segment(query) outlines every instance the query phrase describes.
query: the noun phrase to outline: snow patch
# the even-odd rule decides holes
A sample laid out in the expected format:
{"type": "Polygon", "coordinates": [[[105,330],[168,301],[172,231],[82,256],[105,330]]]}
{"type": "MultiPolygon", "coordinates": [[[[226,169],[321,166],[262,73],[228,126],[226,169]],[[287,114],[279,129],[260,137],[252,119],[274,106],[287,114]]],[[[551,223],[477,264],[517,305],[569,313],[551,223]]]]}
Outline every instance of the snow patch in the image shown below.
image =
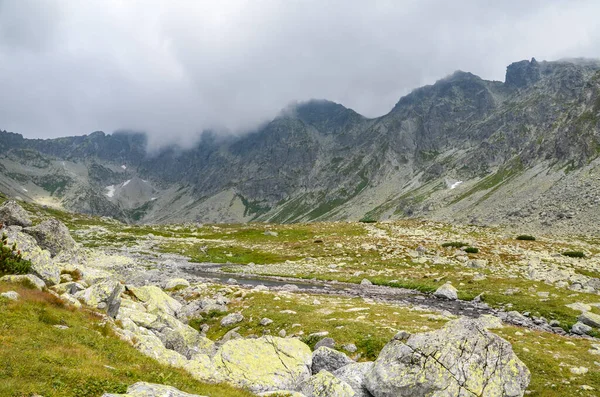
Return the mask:
{"type": "Polygon", "coordinates": [[[157,200],[157,198],[155,197],[153,197],[149,200],[152,201],[157,200]]]}
{"type": "Polygon", "coordinates": [[[463,183],[463,181],[458,181],[454,183],[450,186],[450,189],[454,189],[459,186],[459,185],[463,183]]]}
{"type": "Polygon", "coordinates": [[[26,188],[22,187],[22,189],[23,191],[28,192],[28,190],[26,188]]]}
{"type": "Polygon", "coordinates": [[[115,191],[115,187],[114,185],[110,185],[105,188],[107,191],[106,196],[110,198],[112,198],[114,195],[115,191]]]}
{"type": "Polygon", "coordinates": [[[132,180],[128,180],[124,182],[122,186],[124,187],[128,185],[131,181],[132,180]]]}
{"type": "Polygon", "coordinates": [[[124,171],[125,170],[127,169],[126,165],[121,165],[121,167],[124,171]]]}

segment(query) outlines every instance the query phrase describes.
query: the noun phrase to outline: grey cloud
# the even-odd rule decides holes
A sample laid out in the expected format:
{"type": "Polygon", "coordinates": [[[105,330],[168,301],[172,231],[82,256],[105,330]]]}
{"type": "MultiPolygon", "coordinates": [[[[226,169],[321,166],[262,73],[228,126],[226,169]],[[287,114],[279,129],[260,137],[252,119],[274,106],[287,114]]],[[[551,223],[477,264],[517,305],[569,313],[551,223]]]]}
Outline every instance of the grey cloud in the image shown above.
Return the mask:
{"type": "Polygon", "coordinates": [[[506,1],[498,2],[432,0],[428,1],[274,0],[207,2],[155,0],[88,0],[0,0],[0,127],[34,137],[50,137],[127,129],[147,131],[155,145],[174,142],[191,143],[204,128],[240,134],[275,116],[287,103],[315,98],[331,99],[370,117],[386,114],[402,95],[423,84],[429,84],[459,69],[476,73],[484,78],[502,80],[507,63],[535,56],[538,60],[580,56],[595,57],[600,53],[600,30],[595,17],[600,14],[600,3],[593,0],[506,1]]]}

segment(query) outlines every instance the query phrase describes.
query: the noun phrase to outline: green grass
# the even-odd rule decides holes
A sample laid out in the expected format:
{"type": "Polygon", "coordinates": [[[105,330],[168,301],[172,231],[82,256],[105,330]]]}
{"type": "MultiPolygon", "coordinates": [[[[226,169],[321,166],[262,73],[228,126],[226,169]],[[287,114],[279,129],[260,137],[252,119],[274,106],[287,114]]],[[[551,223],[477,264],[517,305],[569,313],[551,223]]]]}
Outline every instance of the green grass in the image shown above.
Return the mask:
{"type": "Polygon", "coordinates": [[[138,381],[144,381],[171,385],[189,393],[211,396],[252,396],[252,394],[226,385],[211,385],[200,383],[182,370],[164,366],[144,356],[128,344],[118,339],[107,326],[101,325],[101,319],[90,312],[65,308],[52,295],[20,286],[2,283],[0,291],[15,290],[22,296],[17,303],[0,298],[0,387],[0,396],[28,396],[36,393],[48,397],[58,397],[101,396],[104,392],[123,393],[128,386],[138,381]],[[55,328],[56,324],[67,325],[69,329],[63,330],[55,328]]]}
{"type": "Polygon", "coordinates": [[[574,258],[585,258],[585,253],[581,251],[566,251],[561,253],[563,254],[561,255],[574,258]]]}
{"type": "Polygon", "coordinates": [[[470,253],[475,254],[479,253],[479,249],[475,247],[467,247],[463,250],[467,253],[470,253]]]}
{"type": "Polygon", "coordinates": [[[456,242],[447,242],[440,245],[445,248],[449,247],[456,248],[461,248],[468,245],[468,244],[463,242],[459,242],[455,241],[456,242]]]}
{"type": "Polygon", "coordinates": [[[534,241],[537,239],[533,236],[529,235],[520,235],[516,237],[516,240],[529,241],[534,241]]]}

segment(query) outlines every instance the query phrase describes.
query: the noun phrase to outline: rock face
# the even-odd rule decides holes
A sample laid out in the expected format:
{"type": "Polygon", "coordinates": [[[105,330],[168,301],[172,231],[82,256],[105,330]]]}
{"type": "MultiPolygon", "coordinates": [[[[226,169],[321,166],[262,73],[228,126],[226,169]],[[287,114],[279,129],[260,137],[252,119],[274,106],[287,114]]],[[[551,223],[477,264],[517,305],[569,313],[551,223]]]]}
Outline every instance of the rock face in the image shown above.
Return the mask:
{"type": "Polygon", "coordinates": [[[14,201],[11,200],[6,202],[0,206],[0,222],[6,226],[15,226],[28,227],[32,225],[32,222],[27,212],[18,204],[14,201]]]}
{"type": "Polygon", "coordinates": [[[24,228],[24,232],[34,237],[40,247],[47,250],[54,256],[62,251],[74,248],[76,244],[71,236],[67,227],[61,222],[55,219],[50,219],[32,227],[24,228]]]}
{"type": "Polygon", "coordinates": [[[126,394],[105,394],[101,397],[204,397],[183,392],[173,387],[162,385],[143,382],[138,382],[128,388],[126,394]]]}
{"type": "Polygon", "coordinates": [[[124,290],[124,286],[117,281],[113,280],[106,280],[76,293],[74,297],[89,306],[101,309],[106,309],[107,313],[111,317],[116,317],[121,303],[121,299],[120,295],[124,290]]]}
{"type": "Polygon", "coordinates": [[[362,362],[360,363],[355,363],[347,365],[333,372],[333,375],[337,378],[347,383],[352,388],[355,393],[355,397],[371,397],[371,393],[367,389],[365,383],[365,378],[367,373],[373,369],[373,362],[362,362]]]}
{"type": "Polygon", "coordinates": [[[312,361],[312,373],[317,374],[322,370],[326,370],[332,372],[338,369],[354,362],[343,353],[325,346],[321,346],[313,352],[312,361]]]}
{"type": "Polygon", "coordinates": [[[245,387],[254,392],[260,392],[280,390],[297,390],[300,385],[310,378],[311,374],[312,355],[309,346],[298,340],[266,336],[256,339],[241,339],[231,340],[222,345],[214,357],[214,364],[218,371],[225,377],[227,381],[239,387],[245,387]]]}
{"type": "Polygon", "coordinates": [[[443,397],[466,396],[513,397],[522,396],[530,380],[529,370],[516,356],[508,342],[486,330],[478,321],[460,320],[450,321],[445,327],[437,331],[413,335],[404,340],[393,340],[386,345],[375,362],[373,368],[366,376],[366,388],[376,397],[415,397],[420,396],[443,397]]]}
{"type": "Polygon", "coordinates": [[[177,312],[182,309],[182,304],[171,297],[159,288],[155,286],[133,287],[128,286],[127,290],[131,292],[137,299],[144,303],[149,313],[161,312],[166,313],[172,316],[176,316],[177,312]]]}
{"type": "Polygon", "coordinates": [[[354,397],[356,394],[350,385],[334,376],[330,372],[323,370],[310,378],[302,385],[301,392],[307,397],[354,397]]]}

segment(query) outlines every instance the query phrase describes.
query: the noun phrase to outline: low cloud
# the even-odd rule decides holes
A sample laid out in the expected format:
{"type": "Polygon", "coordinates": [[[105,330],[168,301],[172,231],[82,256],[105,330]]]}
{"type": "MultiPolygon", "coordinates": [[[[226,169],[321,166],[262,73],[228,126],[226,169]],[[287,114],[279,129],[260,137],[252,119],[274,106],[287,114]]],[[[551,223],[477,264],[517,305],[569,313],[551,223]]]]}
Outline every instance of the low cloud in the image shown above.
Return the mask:
{"type": "Polygon", "coordinates": [[[51,137],[86,134],[98,129],[109,133],[121,129],[147,131],[154,146],[168,143],[193,144],[203,129],[226,133],[242,133],[273,117],[290,102],[319,98],[331,99],[372,118],[387,113],[402,95],[421,85],[430,83],[458,69],[472,72],[484,78],[503,80],[506,66],[513,61],[532,58],[551,60],[566,57],[594,57],[600,54],[600,29],[597,21],[600,5],[596,0],[503,1],[490,3],[472,0],[451,3],[446,1],[259,0],[253,1],[89,0],[0,0],[0,127],[32,137],[51,137]]]}

